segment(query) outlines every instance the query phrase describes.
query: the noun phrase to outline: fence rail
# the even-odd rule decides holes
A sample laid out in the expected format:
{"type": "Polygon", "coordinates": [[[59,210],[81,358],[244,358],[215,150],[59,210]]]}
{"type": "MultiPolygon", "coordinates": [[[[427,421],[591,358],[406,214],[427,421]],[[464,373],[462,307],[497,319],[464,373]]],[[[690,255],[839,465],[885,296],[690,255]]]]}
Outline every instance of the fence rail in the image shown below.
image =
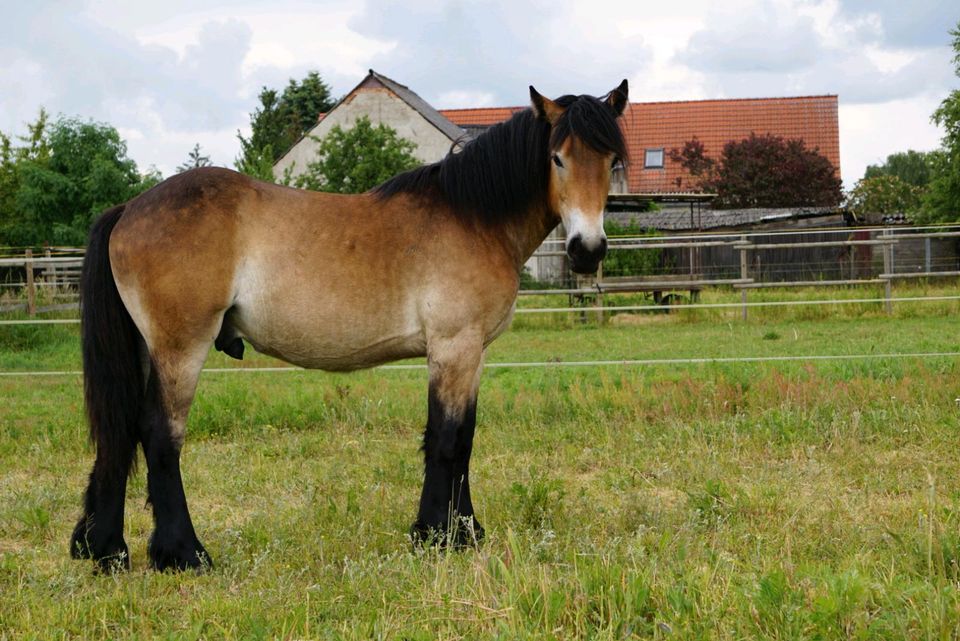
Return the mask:
{"type": "MultiPolygon", "coordinates": [[[[629,261],[606,260],[596,277],[586,279],[573,277],[560,268],[554,280],[562,285],[551,292],[570,296],[568,311],[584,311],[585,298],[593,295],[593,310],[600,312],[617,310],[604,304],[603,293],[653,293],[654,302],[676,306],[676,297],[666,295],[672,292],[687,292],[692,305],[682,305],[687,308],[695,308],[700,290],[712,287],[727,287],[740,292],[741,315],[745,320],[749,306],[748,291],[826,286],[846,287],[884,285],[884,310],[892,313],[894,280],[954,278],[960,277],[960,226],[920,227],[835,228],[698,234],[646,237],[610,238],[608,244],[611,258],[619,252],[647,252],[659,261],[654,269],[643,273],[610,273],[608,265],[629,265],[629,261]]],[[[539,261],[563,261],[562,239],[551,239],[537,252],[529,265],[539,266],[539,261]]],[[[542,286],[520,291],[521,295],[548,294],[551,289],[542,286]]]]}
{"type": "MultiPolygon", "coordinates": [[[[567,295],[568,307],[520,308],[519,313],[599,312],[636,311],[707,307],[698,303],[699,293],[706,288],[723,288],[740,293],[740,302],[721,307],[738,306],[745,320],[750,307],[760,306],[750,301],[748,291],[827,286],[849,287],[884,285],[882,299],[857,299],[882,303],[889,314],[897,301],[913,301],[917,298],[894,297],[893,284],[897,281],[960,278],[960,226],[807,229],[609,238],[609,265],[614,257],[646,254],[656,258],[655,268],[644,272],[622,273],[601,272],[589,279],[575,278],[565,270],[549,287],[536,286],[520,289],[521,296],[567,295]],[[605,295],[626,293],[652,294],[658,306],[626,305],[605,299],[605,295]],[[679,304],[674,292],[689,294],[689,303],[679,304]]],[[[76,248],[20,249],[0,248],[0,312],[25,311],[30,317],[43,312],[75,309],[84,250],[76,248]]],[[[531,260],[564,263],[563,239],[547,239],[531,260]]],[[[846,303],[842,301],[812,301],[799,304],[846,303]]]]}
{"type": "Polygon", "coordinates": [[[17,256],[11,256],[12,248],[0,248],[0,271],[7,279],[14,273],[23,280],[8,280],[0,283],[0,292],[15,293],[15,289],[22,291],[26,302],[14,302],[0,298],[0,312],[26,311],[30,317],[43,312],[77,309],[77,289],[85,251],[81,248],[47,248],[35,255],[33,248],[26,248],[17,256]],[[38,306],[38,299],[42,299],[47,304],[38,306]]]}

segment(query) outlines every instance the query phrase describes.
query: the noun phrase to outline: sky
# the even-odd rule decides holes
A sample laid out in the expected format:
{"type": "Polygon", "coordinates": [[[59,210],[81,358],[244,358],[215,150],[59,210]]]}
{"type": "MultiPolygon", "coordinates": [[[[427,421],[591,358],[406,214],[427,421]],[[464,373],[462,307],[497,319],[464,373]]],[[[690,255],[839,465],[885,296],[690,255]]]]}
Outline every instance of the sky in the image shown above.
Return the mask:
{"type": "Polygon", "coordinates": [[[678,1],[616,0],[346,1],[273,0],[269,3],[174,0],[147,3],[128,0],[0,0],[0,132],[22,135],[43,106],[50,113],[115,125],[127,142],[129,154],[143,171],[152,166],[170,176],[197,142],[217,165],[231,166],[239,150],[237,131],[246,133],[261,87],[280,88],[316,69],[339,97],[354,87],[370,67],[408,86],[437,108],[526,105],[530,83],[545,95],[605,93],[627,77],[632,101],[839,94],[841,168],[846,189],[871,165],[898,151],[935,149],[942,134],[929,120],[934,109],[960,82],[953,70],[950,30],[960,22],[960,7],[955,0],[772,0],[678,1]]]}

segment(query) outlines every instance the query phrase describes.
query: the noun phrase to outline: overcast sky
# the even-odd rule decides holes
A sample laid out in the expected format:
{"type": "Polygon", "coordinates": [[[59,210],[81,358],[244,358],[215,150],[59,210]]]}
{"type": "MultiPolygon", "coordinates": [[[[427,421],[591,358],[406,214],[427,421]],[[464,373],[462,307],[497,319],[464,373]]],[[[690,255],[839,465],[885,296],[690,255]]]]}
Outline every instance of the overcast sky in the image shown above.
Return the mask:
{"type": "Polygon", "coordinates": [[[218,165],[231,166],[238,152],[237,129],[245,132],[261,86],[278,87],[316,68],[338,96],[350,90],[371,67],[410,87],[437,108],[526,104],[529,83],[545,94],[604,93],[628,77],[633,101],[838,94],[840,105],[841,165],[846,188],[863,174],[865,166],[901,149],[935,149],[941,134],[928,118],[947,93],[960,85],[952,70],[949,31],[960,19],[957,0],[753,0],[649,2],[639,0],[427,2],[273,0],[269,3],[179,0],[145,3],[122,0],[0,0],[0,132],[20,134],[42,106],[52,113],[104,121],[118,128],[142,171],[153,164],[168,176],[198,142],[218,165]]]}

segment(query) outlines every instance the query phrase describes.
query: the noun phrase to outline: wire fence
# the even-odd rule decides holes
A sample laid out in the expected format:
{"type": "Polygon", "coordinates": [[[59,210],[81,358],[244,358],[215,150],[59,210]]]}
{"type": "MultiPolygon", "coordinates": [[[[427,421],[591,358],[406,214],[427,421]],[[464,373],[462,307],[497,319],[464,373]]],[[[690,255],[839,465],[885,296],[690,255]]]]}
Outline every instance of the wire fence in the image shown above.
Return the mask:
{"type": "MultiPolygon", "coordinates": [[[[622,359],[565,361],[561,360],[517,362],[489,362],[484,364],[484,369],[518,369],[529,368],[546,369],[569,368],[685,366],[698,365],[801,362],[806,363],[818,362],[896,360],[928,360],[960,357],[960,351],[944,352],[873,353],[861,354],[752,356],[728,357],[622,359]]],[[[201,372],[208,374],[311,372],[315,370],[289,366],[271,367],[239,367],[205,368],[201,372]]],[[[81,370],[0,371],[0,378],[63,377],[82,376],[81,370]]],[[[372,368],[383,371],[427,371],[428,365],[424,363],[409,364],[390,364],[372,368]]]]}

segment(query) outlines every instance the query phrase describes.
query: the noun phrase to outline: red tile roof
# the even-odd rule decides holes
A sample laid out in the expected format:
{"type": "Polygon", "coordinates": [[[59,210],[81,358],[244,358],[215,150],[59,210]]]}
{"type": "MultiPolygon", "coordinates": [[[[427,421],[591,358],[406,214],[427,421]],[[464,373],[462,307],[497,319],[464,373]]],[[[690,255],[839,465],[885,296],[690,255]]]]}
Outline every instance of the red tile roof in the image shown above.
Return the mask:
{"type": "MultiPolygon", "coordinates": [[[[628,168],[628,186],[631,193],[673,192],[695,188],[693,180],[679,165],[669,159],[669,150],[682,147],[684,142],[696,137],[703,143],[708,156],[718,157],[725,143],[746,138],[751,132],[805,140],[807,148],[816,148],[831,161],[840,173],[838,110],[837,95],[780,98],[734,99],[644,103],[631,103],[624,114],[623,125],[631,158],[628,168]],[[646,149],[664,149],[664,168],[644,169],[644,157],[646,149]]],[[[494,108],[440,110],[441,114],[459,126],[488,126],[507,119],[521,107],[498,107],[494,108]]]]}
{"type": "Polygon", "coordinates": [[[486,108],[442,109],[438,111],[455,124],[462,127],[469,126],[489,126],[506,120],[515,113],[523,109],[523,107],[491,107],[486,108]]]}

